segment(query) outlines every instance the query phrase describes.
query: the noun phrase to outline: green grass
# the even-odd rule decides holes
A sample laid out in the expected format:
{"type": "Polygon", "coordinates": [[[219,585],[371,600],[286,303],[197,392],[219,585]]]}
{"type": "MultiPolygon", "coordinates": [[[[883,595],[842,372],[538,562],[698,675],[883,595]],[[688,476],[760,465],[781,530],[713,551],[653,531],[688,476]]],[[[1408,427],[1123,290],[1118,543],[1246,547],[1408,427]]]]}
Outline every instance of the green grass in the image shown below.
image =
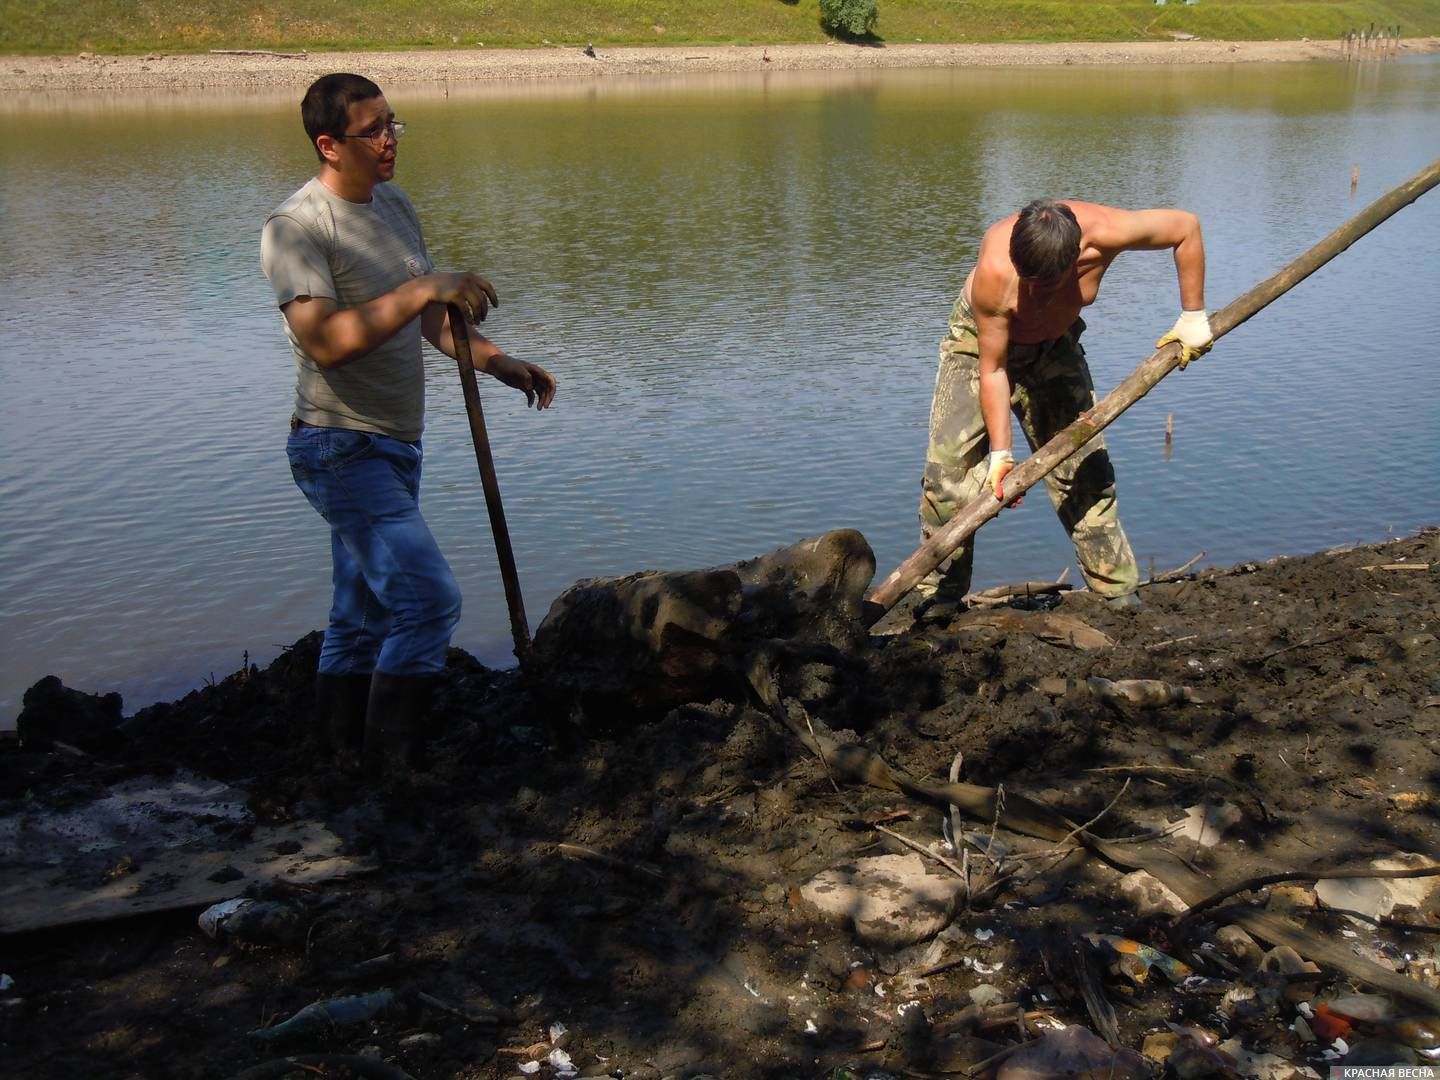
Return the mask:
{"type": "MultiPolygon", "coordinates": [[[[763,44],[821,42],[827,39],[819,24],[818,0],[310,0],[188,0],[178,5],[170,0],[0,0],[0,53],[202,51],[218,47],[284,50],[388,49],[485,45],[533,47],[554,44],[636,45],[763,44]]],[[[1440,4],[1433,0],[1201,0],[1192,6],[1173,0],[1161,7],[1148,0],[879,0],[878,38],[885,42],[1111,41],[1168,40],[1174,31],[1235,40],[1335,38],[1350,28],[1399,24],[1405,36],[1440,35],[1440,4]]]]}

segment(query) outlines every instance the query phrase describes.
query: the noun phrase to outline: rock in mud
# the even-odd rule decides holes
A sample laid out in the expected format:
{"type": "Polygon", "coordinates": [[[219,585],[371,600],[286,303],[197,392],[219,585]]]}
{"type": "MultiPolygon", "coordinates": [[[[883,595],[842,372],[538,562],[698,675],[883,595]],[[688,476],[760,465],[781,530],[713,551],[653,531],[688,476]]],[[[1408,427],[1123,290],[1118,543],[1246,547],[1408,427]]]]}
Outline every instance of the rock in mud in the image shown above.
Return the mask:
{"type": "Polygon", "coordinates": [[[1189,907],[1177,894],[1161,881],[1143,870],[1138,870],[1122,876],[1118,884],[1119,893],[1136,911],[1142,918],[1157,914],[1182,915],[1189,907]]]}
{"type": "MultiPolygon", "coordinates": [[[[741,694],[742,660],[762,642],[773,640],[846,649],[863,640],[867,632],[859,617],[864,594],[874,574],[875,557],[864,537],[855,530],[838,530],[732,565],[693,571],[646,571],[622,577],[583,580],[558,596],[536,633],[530,671],[544,673],[533,681],[536,693],[573,715],[614,720],[656,716],[684,703],[741,694]]],[[[810,681],[824,684],[823,673],[810,672],[810,681]]]]}
{"type": "Polygon", "coordinates": [[[963,886],[959,879],[928,874],[919,854],[881,856],[858,860],[854,864],[823,871],[801,887],[801,897],[825,918],[851,927],[859,941],[874,947],[896,949],[929,938],[945,927],[953,916],[956,900],[963,886]]]}
{"type": "MultiPolygon", "coordinates": [[[[1387,878],[1325,879],[1317,881],[1314,891],[1320,902],[1329,908],[1378,918],[1388,915],[1398,907],[1422,908],[1431,892],[1440,887],[1440,875],[1432,877],[1410,878],[1387,878]]],[[[1433,859],[1416,853],[1404,852],[1386,859],[1373,860],[1371,866],[1377,870],[1407,871],[1427,869],[1437,865],[1433,859]]],[[[1350,916],[1351,921],[1366,925],[1365,920],[1350,916]]]]}

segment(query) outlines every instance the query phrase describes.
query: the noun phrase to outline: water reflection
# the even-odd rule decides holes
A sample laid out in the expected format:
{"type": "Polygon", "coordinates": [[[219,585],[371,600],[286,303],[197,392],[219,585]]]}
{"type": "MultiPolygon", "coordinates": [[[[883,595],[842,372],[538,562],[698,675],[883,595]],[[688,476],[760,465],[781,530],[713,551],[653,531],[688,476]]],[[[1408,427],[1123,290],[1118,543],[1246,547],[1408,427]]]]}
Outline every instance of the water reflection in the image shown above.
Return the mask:
{"type": "MultiPolygon", "coordinates": [[[[830,527],[858,526],[877,549],[882,574],[911,552],[936,342],[984,225],[1038,194],[1067,194],[1125,205],[1180,204],[1206,222],[1211,307],[1223,306],[1427,161],[1440,143],[1440,63],[732,74],[646,80],[393,88],[389,96],[410,123],[398,179],[418,204],[438,263],[479,267],[495,279],[503,303],[486,329],[511,350],[552,367],[564,384],[557,409],[538,417],[500,390],[482,390],[533,626],[558,590],[581,576],[730,561],[830,527]]],[[[49,671],[82,688],[123,690],[132,707],[234,668],[245,650],[261,661],[324,619],[329,575],[321,526],[290,483],[282,449],[294,378],[256,253],[262,218],[314,169],[291,95],[224,93],[0,98],[4,420],[1,432],[0,724],[14,717],[22,688],[49,671]]],[[[1437,210],[1422,201],[1136,405],[1109,433],[1127,529],[1142,561],[1168,570],[1205,549],[1216,563],[1381,537],[1435,520],[1440,421],[1429,357],[1437,332],[1437,210]],[[1164,451],[1165,416],[1175,414],[1173,454],[1164,451]]],[[[494,663],[508,654],[505,612],[453,364],[429,357],[426,508],[468,596],[459,643],[494,663]]],[[[1111,270],[1086,341],[1102,389],[1129,373],[1176,314],[1174,270],[1165,256],[1129,254],[1111,270]]],[[[977,584],[1058,574],[1072,556],[1043,500],[988,525],[978,544],[977,584]]]]}

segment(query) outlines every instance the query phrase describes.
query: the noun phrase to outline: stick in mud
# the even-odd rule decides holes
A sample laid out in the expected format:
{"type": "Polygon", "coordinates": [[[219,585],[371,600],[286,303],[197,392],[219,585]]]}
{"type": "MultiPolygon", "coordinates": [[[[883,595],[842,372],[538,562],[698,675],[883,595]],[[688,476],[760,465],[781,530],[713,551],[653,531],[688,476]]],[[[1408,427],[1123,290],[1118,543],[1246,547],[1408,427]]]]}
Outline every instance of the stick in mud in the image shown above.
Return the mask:
{"type": "MultiPolygon", "coordinates": [[[[1356,241],[1440,183],[1440,160],[1436,160],[1407,182],[1398,186],[1276,273],[1213,315],[1210,321],[1215,341],[1230,332],[1344,251],[1356,241]]],[[[1017,498],[1080,449],[1179,365],[1180,347],[1172,342],[1152,355],[1092,409],[1061,431],[1007,476],[1007,500],[1017,498]]],[[[864,618],[872,626],[965,540],[1002,509],[1003,504],[986,491],[960,511],[872,591],[865,603],[864,618]]]]}
{"type": "Polygon", "coordinates": [[[469,341],[466,318],[457,305],[449,303],[447,310],[467,414],[498,559],[511,625],[515,654],[523,668],[530,655],[531,641],[513,552],[502,504],[497,476],[486,430],[469,341]]]}

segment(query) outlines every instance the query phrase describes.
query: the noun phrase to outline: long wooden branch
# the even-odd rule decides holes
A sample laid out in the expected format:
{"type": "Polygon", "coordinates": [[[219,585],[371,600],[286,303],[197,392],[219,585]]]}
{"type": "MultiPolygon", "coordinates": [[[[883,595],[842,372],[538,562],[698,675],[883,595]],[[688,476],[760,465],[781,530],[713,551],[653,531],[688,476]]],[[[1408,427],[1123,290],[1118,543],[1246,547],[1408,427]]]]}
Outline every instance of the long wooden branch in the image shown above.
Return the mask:
{"type": "MultiPolygon", "coordinates": [[[[1440,183],[1440,160],[1436,161],[1330,234],[1290,264],[1210,317],[1210,323],[1216,339],[1234,329],[1341,253],[1388,218],[1440,183]]],[[[1168,344],[1143,363],[1098,404],[1052,438],[1006,477],[1006,496],[1021,495],[1098,434],[1178,365],[1180,350],[1177,344],[1168,344]]],[[[871,626],[988,520],[999,514],[1002,504],[987,490],[953,517],[882,582],[867,598],[864,617],[871,626]]]]}

